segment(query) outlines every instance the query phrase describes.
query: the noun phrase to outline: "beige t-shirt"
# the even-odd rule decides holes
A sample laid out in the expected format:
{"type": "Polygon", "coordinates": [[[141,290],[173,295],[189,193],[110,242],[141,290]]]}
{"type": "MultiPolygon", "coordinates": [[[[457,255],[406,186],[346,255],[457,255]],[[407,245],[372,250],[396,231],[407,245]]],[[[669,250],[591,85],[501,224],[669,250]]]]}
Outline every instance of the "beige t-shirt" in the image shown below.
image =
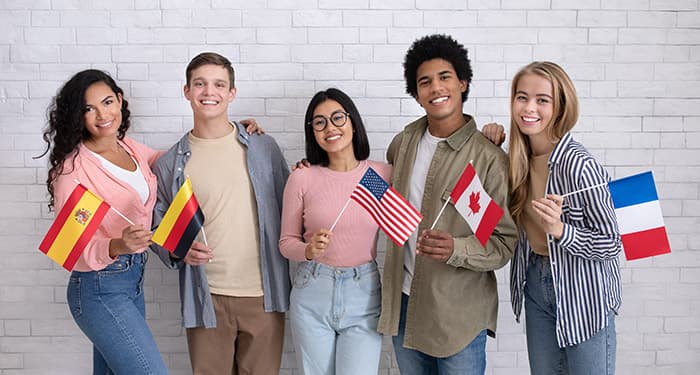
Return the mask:
{"type": "Polygon", "coordinates": [[[241,297],[258,297],[263,295],[260,260],[258,221],[255,197],[248,173],[246,159],[246,151],[236,138],[237,130],[232,126],[233,131],[224,137],[213,139],[197,138],[190,133],[188,138],[191,150],[191,156],[185,167],[185,174],[190,177],[196,197],[205,216],[204,228],[208,245],[212,248],[214,257],[211,263],[205,264],[210,291],[214,294],[241,297]]]}
{"type": "Polygon", "coordinates": [[[525,208],[523,218],[523,225],[525,229],[530,246],[536,254],[547,256],[549,255],[548,251],[546,235],[540,223],[541,219],[532,207],[530,201],[539,198],[545,197],[545,189],[548,176],[548,161],[550,153],[545,155],[533,156],[530,160],[530,174],[528,198],[525,208]]]}

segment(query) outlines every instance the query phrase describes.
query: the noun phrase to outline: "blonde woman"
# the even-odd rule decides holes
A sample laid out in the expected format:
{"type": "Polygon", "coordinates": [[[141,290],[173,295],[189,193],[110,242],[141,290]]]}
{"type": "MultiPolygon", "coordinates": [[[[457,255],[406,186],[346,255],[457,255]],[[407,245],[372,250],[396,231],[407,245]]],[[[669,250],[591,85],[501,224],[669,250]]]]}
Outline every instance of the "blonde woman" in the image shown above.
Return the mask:
{"type": "Polygon", "coordinates": [[[614,374],[616,345],[615,316],[621,304],[620,275],[618,256],[622,249],[609,191],[606,186],[565,196],[562,195],[609,181],[609,175],[584,147],[573,139],[570,133],[577,121],[579,108],[575,88],[570,78],[560,66],[551,62],[533,62],[520,70],[513,79],[511,94],[511,119],[509,149],[510,211],[519,229],[519,237],[511,267],[512,308],[519,320],[524,300],[529,360],[532,374],[614,374]]]}

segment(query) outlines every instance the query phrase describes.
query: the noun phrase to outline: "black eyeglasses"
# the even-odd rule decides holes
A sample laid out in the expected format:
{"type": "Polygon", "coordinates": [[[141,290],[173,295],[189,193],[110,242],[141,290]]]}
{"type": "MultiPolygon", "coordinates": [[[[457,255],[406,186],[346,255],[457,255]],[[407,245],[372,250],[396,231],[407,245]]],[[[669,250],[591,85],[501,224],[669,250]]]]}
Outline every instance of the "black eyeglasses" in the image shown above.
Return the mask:
{"type": "MultiPolygon", "coordinates": [[[[341,127],[345,125],[350,114],[343,111],[339,110],[332,113],[330,117],[330,123],[337,127],[341,127]]],[[[310,123],[314,130],[318,132],[325,130],[328,124],[329,119],[322,115],[314,116],[310,123]]]]}

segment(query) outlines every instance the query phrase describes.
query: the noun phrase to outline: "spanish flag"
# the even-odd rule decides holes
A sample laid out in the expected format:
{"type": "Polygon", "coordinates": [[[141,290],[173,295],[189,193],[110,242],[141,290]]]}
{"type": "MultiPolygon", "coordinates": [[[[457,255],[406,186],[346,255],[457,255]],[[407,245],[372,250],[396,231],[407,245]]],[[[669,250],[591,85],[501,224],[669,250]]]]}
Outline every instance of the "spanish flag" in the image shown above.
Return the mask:
{"type": "Polygon", "coordinates": [[[188,177],[177,193],[152,237],[152,241],[183,259],[203,225],[204,221],[204,215],[193,193],[192,185],[188,177]]]}
{"type": "Polygon", "coordinates": [[[73,191],[56,217],[48,232],[39,246],[39,249],[57,263],[63,266],[66,270],[71,271],[88,243],[98,228],[111,206],[91,192],[83,184],[77,184],[73,191]]]}

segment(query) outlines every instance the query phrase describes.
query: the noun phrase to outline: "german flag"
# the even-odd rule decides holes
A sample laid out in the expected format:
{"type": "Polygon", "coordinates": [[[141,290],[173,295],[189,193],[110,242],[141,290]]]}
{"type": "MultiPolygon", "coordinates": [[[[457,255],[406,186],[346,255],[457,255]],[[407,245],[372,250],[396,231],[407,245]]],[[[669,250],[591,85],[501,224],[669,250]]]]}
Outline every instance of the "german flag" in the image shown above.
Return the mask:
{"type": "Polygon", "coordinates": [[[188,177],[177,193],[152,237],[152,241],[178,256],[182,259],[186,254],[204,223],[204,215],[194,195],[190,180],[188,177]]]}
{"type": "Polygon", "coordinates": [[[98,228],[111,206],[91,192],[83,184],[77,184],[73,191],[56,217],[48,232],[39,246],[40,250],[57,263],[67,270],[71,271],[88,243],[98,228]]]}

